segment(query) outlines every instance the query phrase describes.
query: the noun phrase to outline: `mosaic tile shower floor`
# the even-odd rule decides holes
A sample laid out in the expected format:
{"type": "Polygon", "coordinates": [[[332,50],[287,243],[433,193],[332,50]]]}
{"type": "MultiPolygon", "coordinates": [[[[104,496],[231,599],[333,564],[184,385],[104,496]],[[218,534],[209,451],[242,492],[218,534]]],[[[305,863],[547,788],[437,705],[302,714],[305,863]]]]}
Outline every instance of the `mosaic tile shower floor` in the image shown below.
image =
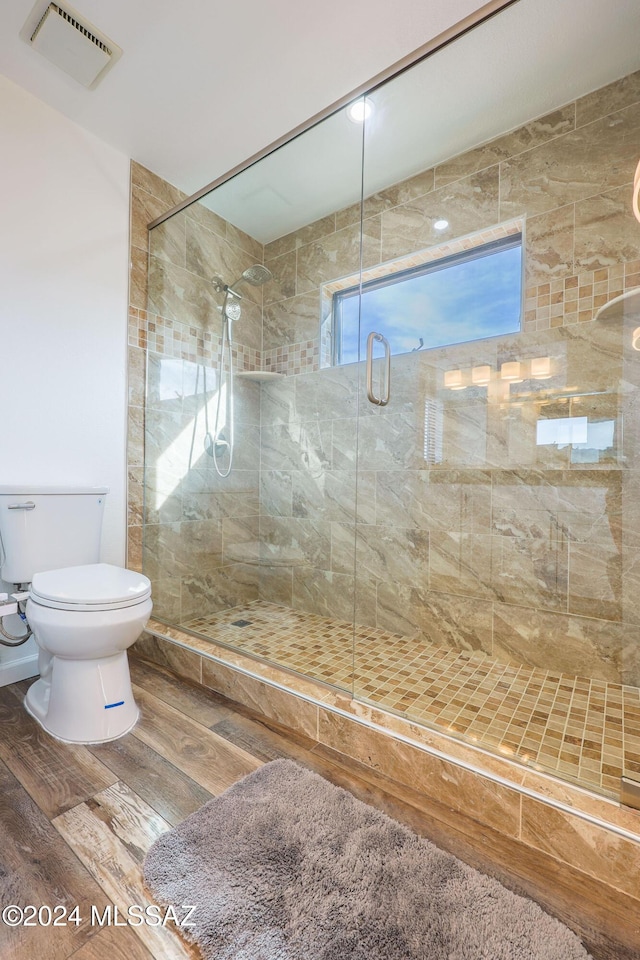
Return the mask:
{"type": "Polygon", "coordinates": [[[353,628],[350,623],[300,612],[262,600],[208,617],[194,619],[182,625],[204,637],[241,650],[321,682],[351,691],[359,698],[433,726],[596,791],[618,797],[622,771],[634,778],[640,778],[640,689],[567,675],[555,675],[539,669],[496,662],[482,653],[457,652],[429,645],[421,638],[411,638],[367,627],[355,627],[355,666],[352,645],[353,628]]]}

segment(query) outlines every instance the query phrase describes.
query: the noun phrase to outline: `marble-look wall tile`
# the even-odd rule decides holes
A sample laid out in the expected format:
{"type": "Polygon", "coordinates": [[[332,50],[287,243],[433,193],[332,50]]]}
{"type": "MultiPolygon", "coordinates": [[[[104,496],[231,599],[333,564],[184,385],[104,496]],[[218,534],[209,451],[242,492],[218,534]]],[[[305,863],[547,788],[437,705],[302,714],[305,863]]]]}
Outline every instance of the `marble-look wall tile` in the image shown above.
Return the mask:
{"type": "Polygon", "coordinates": [[[149,237],[148,224],[164,213],[167,208],[166,203],[146,191],[132,182],[131,191],[131,199],[130,222],[131,231],[130,236],[130,245],[145,251],[149,249],[149,237]]]}
{"type": "Polygon", "coordinates": [[[260,511],[261,515],[286,517],[292,515],[292,472],[272,469],[260,470],[260,511]]]}
{"type": "Polygon", "coordinates": [[[315,472],[332,467],[332,421],[293,421],[289,423],[263,427],[261,434],[261,469],[310,470],[315,472]]]}
{"type": "Polygon", "coordinates": [[[213,572],[222,564],[222,528],[219,520],[201,520],[171,523],[146,524],[144,543],[144,564],[149,576],[155,579],[176,575],[189,576],[194,570],[206,575],[213,572]]]}
{"type": "Polygon", "coordinates": [[[290,566],[272,566],[264,564],[259,566],[258,575],[258,581],[259,599],[272,603],[294,608],[293,591],[293,584],[294,568],[290,566]]]}
{"type": "Polygon", "coordinates": [[[400,206],[392,208],[382,214],[382,260],[387,261],[444,242],[448,239],[463,236],[498,222],[499,177],[497,164],[488,169],[459,180],[400,206]],[[442,231],[435,231],[432,223],[446,215],[450,227],[442,231]]]}
{"type": "Polygon", "coordinates": [[[376,523],[383,525],[405,525],[433,531],[461,531],[477,533],[489,533],[491,514],[491,472],[485,471],[408,470],[400,479],[396,471],[376,471],[376,523]]]}
{"type": "Polygon", "coordinates": [[[129,526],[127,530],[127,549],[126,564],[129,569],[139,572],[143,570],[143,530],[142,526],[129,526]]]}
{"type": "Polygon", "coordinates": [[[320,708],[318,739],[333,749],[391,777],[398,782],[423,792],[429,797],[482,823],[499,829],[501,833],[515,837],[519,836],[520,798],[516,793],[497,783],[484,779],[449,762],[426,753],[413,746],[397,741],[393,742],[380,733],[320,708]]]}
{"type": "Polygon", "coordinates": [[[176,404],[167,404],[168,410],[164,406],[148,407],[145,416],[145,434],[144,438],[146,467],[160,471],[164,480],[173,479],[176,486],[185,473],[188,466],[188,448],[178,441],[185,427],[185,423],[180,402],[176,404]]]}
{"type": "Polygon", "coordinates": [[[371,218],[363,222],[361,233],[359,224],[348,227],[299,248],[297,254],[297,269],[296,290],[298,294],[317,292],[320,285],[328,281],[341,277],[359,273],[361,258],[361,241],[362,243],[362,263],[365,267],[374,265],[380,262],[380,248],[381,222],[380,218],[371,218]]]}
{"type": "MultiPolygon", "coordinates": [[[[357,526],[357,533],[355,541],[355,566],[359,576],[373,580],[377,579],[402,583],[412,583],[418,586],[427,584],[429,572],[429,536],[426,532],[412,528],[379,527],[374,525],[361,524],[357,526]]],[[[332,541],[331,568],[334,572],[349,573],[354,570],[354,539],[353,524],[335,522],[332,526],[332,541]]]]}
{"type": "Polygon", "coordinates": [[[236,563],[217,568],[213,573],[205,576],[194,573],[183,577],[181,583],[181,600],[182,622],[198,617],[210,615],[231,607],[249,604],[258,598],[259,567],[240,563],[236,563]]]}
{"type": "MultiPolygon", "coordinates": [[[[322,469],[318,471],[298,471],[292,474],[292,516],[322,519],[333,521],[338,520],[349,521],[353,520],[356,508],[356,471],[332,471],[322,469]]],[[[370,499],[373,488],[373,474],[365,474],[358,477],[358,494],[365,503],[370,499]]],[[[375,512],[375,506],[367,512],[371,519],[375,512]]]]}
{"type": "Polygon", "coordinates": [[[544,610],[566,610],[568,587],[568,544],[559,541],[536,539],[524,539],[512,537],[491,537],[491,591],[496,599],[517,604],[528,604],[544,610]]]}
{"type": "Polygon", "coordinates": [[[241,702],[257,713],[316,740],[317,736],[317,706],[278,690],[271,685],[240,673],[223,665],[204,657],[202,661],[202,683],[232,700],[241,702]]]}
{"type": "Polygon", "coordinates": [[[186,649],[182,646],[158,638],[147,633],[143,633],[130,650],[133,654],[168,668],[178,676],[199,683],[201,682],[201,655],[186,649]]]}
{"type": "Polygon", "coordinates": [[[640,127],[640,104],[635,104],[616,113],[570,132],[502,163],[500,173],[500,204],[502,216],[508,218],[524,214],[535,215],[582,200],[632,181],[637,158],[637,146],[640,127]]]}
{"type": "MultiPolygon", "coordinates": [[[[206,328],[212,324],[216,333],[220,331],[220,321],[214,307],[219,300],[212,283],[200,276],[174,264],[151,257],[149,262],[148,287],[148,309],[161,316],[191,326],[206,328]]],[[[144,309],[147,305],[145,293],[144,309]]]]}
{"type": "Polygon", "coordinates": [[[619,836],[609,831],[528,797],[522,796],[522,841],[562,861],[570,863],[576,868],[636,898],[640,883],[640,844],[619,836]]]}
{"type": "MultiPolygon", "coordinates": [[[[152,524],[177,522],[183,519],[183,484],[175,475],[147,464],[144,479],[144,523],[152,524]]],[[[187,519],[194,519],[194,517],[187,517],[187,519]]]]}
{"type": "Polygon", "coordinates": [[[145,351],[136,347],[128,346],[128,405],[141,407],[145,405],[145,384],[146,380],[145,361],[145,351]]]}
{"type": "Polygon", "coordinates": [[[510,471],[495,471],[493,475],[492,518],[494,533],[507,536],[578,541],[598,541],[611,546],[616,535],[621,509],[620,471],[602,471],[514,470],[510,471]]]}
{"type": "MultiPolygon", "coordinates": [[[[250,258],[244,250],[222,238],[216,233],[205,228],[191,219],[186,219],[186,269],[208,281],[219,275],[225,283],[232,284],[250,264],[250,258]]],[[[244,284],[243,296],[261,304],[259,293],[260,289],[244,284]]],[[[223,295],[215,293],[216,303],[222,304],[223,295]]]]}
{"type": "Polygon", "coordinates": [[[260,416],[262,428],[288,425],[291,421],[300,419],[297,414],[296,403],[297,386],[301,380],[307,380],[308,376],[301,377],[283,376],[274,381],[269,381],[262,383],[260,391],[260,416]]]}
{"type": "Polygon", "coordinates": [[[151,597],[153,604],[153,616],[169,623],[182,623],[181,582],[179,577],[165,577],[160,579],[151,580],[151,597]]]}
{"type": "Polygon", "coordinates": [[[263,254],[263,245],[254,238],[230,222],[226,222],[226,238],[228,242],[241,249],[256,263],[262,264],[263,254]]]}
{"type": "Polygon", "coordinates": [[[141,467],[128,466],[127,501],[127,526],[143,524],[144,475],[144,469],[141,467]]]}
{"type": "Polygon", "coordinates": [[[186,258],[186,218],[184,213],[180,213],[165,221],[149,232],[149,240],[148,245],[150,255],[162,260],[175,264],[180,267],[187,267],[186,258]]]}
{"type": "Polygon", "coordinates": [[[298,230],[284,236],[265,245],[264,252],[265,263],[292,251],[306,244],[310,243],[335,232],[336,226],[336,214],[331,214],[304,226],[298,230]]]}
{"type": "MultiPolygon", "coordinates": [[[[433,168],[429,168],[398,183],[386,188],[374,195],[377,200],[382,203],[384,209],[408,203],[431,192],[435,185],[435,177],[433,168]]],[[[381,212],[379,208],[374,209],[370,205],[370,198],[365,198],[364,203],[364,213],[365,217],[381,212]]]]}
{"type": "Polygon", "coordinates": [[[415,199],[433,190],[434,186],[434,169],[427,169],[409,178],[383,190],[370,194],[365,181],[364,188],[365,198],[362,204],[358,202],[336,213],[336,229],[339,230],[344,227],[360,222],[361,217],[365,220],[379,215],[384,211],[415,199]]]}
{"type": "Polygon", "coordinates": [[[131,178],[132,184],[161,201],[164,205],[164,212],[186,199],[187,195],[180,190],[137,162],[131,161],[131,178]]]}
{"type": "Polygon", "coordinates": [[[128,413],[127,454],[127,459],[129,466],[142,467],[144,464],[145,411],[143,407],[135,406],[129,406],[128,413]]]}
{"type": "Polygon", "coordinates": [[[442,464],[449,468],[461,467],[478,468],[489,464],[489,452],[490,434],[488,417],[491,410],[484,399],[454,399],[447,397],[444,402],[442,421],[442,464]]]}
{"type": "Polygon", "coordinates": [[[256,423],[236,422],[233,461],[233,465],[237,470],[248,471],[254,470],[260,461],[260,428],[256,423]]]}
{"type": "Polygon", "coordinates": [[[130,254],[129,293],[129,302],[133,307],[147,311],[147,305],[148,282],[147,276],[148,270],[148,256],[145,250],[134,247],[131,247],[130,254]]]}
{"type": "Polygon", "coordinates": [[[620,624],[596,619],[542,611],[531,607],[496,603],[493,607],[493,631],[494,641],[493,656],[500,660],[548,670],[552,673],[586,676],[615,683],[621,682],[624,641],[623,629],[620,624]]]}
{"type": "Polygon", "coordinates": [[[357,423],[349,419],[333,421],[332,461],[335,469],[349,469],[357,463],[359,471],[420,469],[424,464],[422,426],[413,414],[391,414],[362,418],[357,423]],[[356,448],[356,425],[358,430],[356,448]]]}
{"type": "Polygon", "coordinates": [[[262,516],[260,520],[260,542],[281,548],[282,562],[287,562],[285,558],[290,557],[298,563],[304,563],[323,570],[330,570],[331,542],[331,526],[326,520],[306,518],[289,518],[262,516]]]}
{"type": "Polygon", "coordinates": [[[542,117],[535,119],[511,132],[486,143],[479,147],[461,154],[435,167],[435,186],[439,187],[452,181],[457,180],[507,159],[568,132],[575,128],[575,104],[571,103],[542,117]]]}
{"type": "Polygon", "coordinates": [[[144,538],[142,544],[142,554],[144,570],[151,580],[158,580],[167,578],[179,572],[175,569],[174,557],[179,549],[179,523],[150,524],[144,524],[144,538]]]}
{"type": "MultiPolygon", "coordinates": [[[[525,268],[526,282],[528,286],[544,283],[574,273],[574,221],[575,213],[573,204],[540,215],[527,217],[526,226],[526,249],[525,268]]],[[[506,212],[501,209],[501,215],[508,216],[506,212]]]]}
{"type": "Polygon", "coordinates": [[[297,251],[293,250],[269,261],[268,266],[273,278],[263,289],[263,301],[265,308],[270,304],[295,297],[297,293],[313,292],[313,290],[309,291],[298,290],[296,281],[297,251]]]}
{"type": "Polygon", "coordinates": [[[245,517],[234,516],[224,518],[221,526],[223,555],[225,565],[231,564],[246,555],[246,551],[238,548],[249,543],[252,547],[260,543],[260,521],[258,515],[245,517]]]}
{"type": "Polygon", "coordinates": [[[446,594],[450,594],[487,599],[492,599],[494,595],[491,582],[491,537],[475,534],[437,531],[430,533],[429,586],[431,590],[446,594]]]}
{"type": "Polygon", "coordinates": [[[576,103],[576,126],[582,126],[616,112],[640,101],[640,70],[630,74],[578,99],[576,103]]]}
{"type": "Polygon", "coordinates": [[[602,192],[575,205],[575,263],[577,269],[588,270],[595,270],[637,258],[640,251],[640,241],[638,235],[638,223],[633,215],[629,199],[630,187],[626,186],[614,190],[602,192]]]}
{"type": "Polygon", "coordinates": [[[295,385],[295,418],[305,421],[316,420],[341,420],[353,418],[361,412],[359,408],[359,372],[357,363],[343,366],[331,367],[296,378],[295,385]]]}
{"type": "Polygon", "coordinates": [[[422,636],[432,645],[460,651],[482,651],[492,654],[492,602],[440,593],[423,588],[418,584],[406,584],[391,582],[379,582],[377,590],[376,623],[377,628],[400,633],[407,636],[422,636]]]}
{"type": "Polygon", "coordinates": [[[265,305],[263,320],[263,338],[262,345],[264,350],[279,346],[311,339],[319,335],[320,319],[320,306],[318,292],[290,298],[265,305]]]}
{"type": "Polygon", "coordinates": [[[622,613],[622,557],[620,547],[614,544],[607,546],[601,543],[574,542],[570,545],[568,609],[572,613],[614,621],[620,620],[622,613]]]}
{"type": "MultiPolygon", "coordinates": [[[[353,621],[355,597],[353,573],[338,573],[327,570],[318,570],[308,567],[296,567],[293,571],[293,608],[318,615],[348,622],[353,621]]],[[[368,582],[358,585],[358,608],[360,615],[357,622],[363,622],[361,618],[363,610],[375,611],[375,588],[368,582]]]]}
{"type": "Polygon", "coordinates": [[[204,228],[216,234],[224,240],[227,236],[228,222],[205,205],[204,201],[198,201],[189,205],[185,210],[185,214],[187,218],[204,228]]]}

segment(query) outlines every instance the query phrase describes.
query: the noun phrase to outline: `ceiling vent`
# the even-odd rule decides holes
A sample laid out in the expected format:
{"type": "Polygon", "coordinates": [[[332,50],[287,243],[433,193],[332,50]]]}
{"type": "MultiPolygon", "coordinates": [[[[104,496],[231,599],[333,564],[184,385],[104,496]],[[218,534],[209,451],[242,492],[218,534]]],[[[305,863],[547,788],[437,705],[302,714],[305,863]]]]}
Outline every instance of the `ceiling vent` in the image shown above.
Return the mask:
{"type": "Polygon", "coordinates": [[[44,0],[38,0],[19,36],[34,49],[85,87],[92,89],[101,81],[105,74],[121,55],[122,50],[72,8],[44,0]]]}

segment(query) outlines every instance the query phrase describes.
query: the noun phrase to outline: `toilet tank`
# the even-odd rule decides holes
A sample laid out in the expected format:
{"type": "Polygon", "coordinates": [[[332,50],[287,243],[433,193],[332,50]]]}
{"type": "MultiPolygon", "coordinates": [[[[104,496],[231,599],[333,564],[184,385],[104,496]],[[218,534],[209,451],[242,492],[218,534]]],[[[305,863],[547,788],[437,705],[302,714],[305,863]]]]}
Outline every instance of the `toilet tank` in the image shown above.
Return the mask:
{"type": "Polygon", "coordinates": [[[30,583],[35,573],[71,566],[95,563],[99,561],[102,521],[107,487],[79,487],[12,485],[0,485],[0,539],[2,543],[2,563],[0,577],[8,583],[30,583]]]}

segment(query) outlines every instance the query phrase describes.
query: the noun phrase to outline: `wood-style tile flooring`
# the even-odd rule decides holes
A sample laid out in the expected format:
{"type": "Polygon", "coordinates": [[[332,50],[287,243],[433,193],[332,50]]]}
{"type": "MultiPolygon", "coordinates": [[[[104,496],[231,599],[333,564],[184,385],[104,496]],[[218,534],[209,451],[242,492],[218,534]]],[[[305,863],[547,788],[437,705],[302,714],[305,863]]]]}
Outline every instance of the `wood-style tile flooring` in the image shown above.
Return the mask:
{"type": "Polygon", "coordinates": [[[29,681],[0,689],[0,905],[64,907],[68,913],[77,905],[78,925],[11,927],[0,921],[0,959],[5,960],[169,960],[200,957],[171,926],[114,926],[118,906],[120,924],[129,905],[149,903],[142,879],[141,862],[153,839],[261,764],[280,757],[290,758],[326,777],[516,890],[528,894],[577,931],[596,960],[638,960],[640,956],[639,901],[611,891],[590,878],[470,820],[306,738],[291,733],[212,692],[188,684],[149,664],[134,660],[131,671],[142,718],[131,733],[117,741],[93,747],[67,746],[47,737],[21,706],[29,681]],[[101,926],[95,918],[112,918],[101,926]]]}

